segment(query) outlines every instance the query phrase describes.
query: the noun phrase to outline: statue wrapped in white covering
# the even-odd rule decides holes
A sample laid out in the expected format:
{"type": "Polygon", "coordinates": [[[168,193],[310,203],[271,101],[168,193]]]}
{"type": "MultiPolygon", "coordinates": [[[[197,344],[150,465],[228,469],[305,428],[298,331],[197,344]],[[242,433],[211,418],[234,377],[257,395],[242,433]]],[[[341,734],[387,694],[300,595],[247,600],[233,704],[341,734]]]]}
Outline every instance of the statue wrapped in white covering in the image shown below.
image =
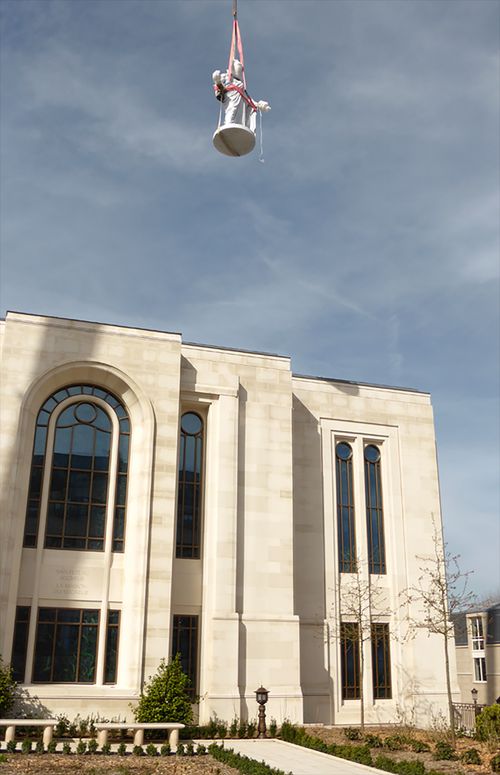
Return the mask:
{"type": "Polygon", "coordinates": [[[230,70],[223,73],[217,69],[212,75],[216,97],[221,103],[221,107],[218,126],[213,138],[214,146],[223,154],[233,156],[242,156],[252,151],[255,145],[256,125],[256,117],[257,111],[267,112],[270,108],[268,102],[261,100],[254,102],[248,94],[246,90],[242,63],[238,59],[234,59],[230,70]]]}

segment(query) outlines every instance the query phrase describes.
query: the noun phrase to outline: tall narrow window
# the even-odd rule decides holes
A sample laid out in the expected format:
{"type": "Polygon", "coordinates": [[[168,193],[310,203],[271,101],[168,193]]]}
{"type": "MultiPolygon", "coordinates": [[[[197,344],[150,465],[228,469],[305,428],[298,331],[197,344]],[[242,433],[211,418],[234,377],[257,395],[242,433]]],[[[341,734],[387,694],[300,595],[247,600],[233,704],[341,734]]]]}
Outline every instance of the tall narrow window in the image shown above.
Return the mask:
{"type": "Polygon", "coordinates": [[[339,563],[339,572],[356,573],[356,550],[352,465],[352,447],[345,442],[341,442],[336,445],[336,473],[337,507],[338,543],[339,563]]]}
{"type": "Polygon", "coordinates": [[[471,619],[472,641],[472,651],[484,651],[484,639],[483,622],[482,617],[474,617],[471,619]]]}
{"type": "Polygon", "coordinates": [[[380,450],[374,445],[367,445],[364,450],[365,468],[365,483],[369,563],[369,571],[373,574],[386,574],[386,568],[383,509],[380,458],[380,450]]]}
{"type": "Polygon", "coordinates": [[[98,610],[40,608],[38,616],[33,673],[33,682],[80,683],[95,683],[99,614],[98,610]]]}
{"type": "Polygon", "coordinates": [[[201,516],[203,455],[203,444],[204,424],[202,418],[197,414],[190,411],[182,415],[181,421],[177,520],[176,557],[181,558],[200,559],[201,516]]]}
{"type": "Polygon", "coordinates": [[[384,623],[372,623],[371,628],[372,657],[373,695],[374,699],[391,699],[392,695],[391,678],[390,651],[389,624],[384,623]]]}
{"type": "Polygon", "coordinates": [[[113,551],[123,551],[130,425],[126,411],[117,398],[107,391],[89,385],[74,385],[57,391],[44,403],[37,417],[25,527],[24,546],[35,547],[37,543],[41,504],[47,502],[47,516],[44,548],[103,551],[107,508],[111,488],[114,488],[113,551]],[[111,452],[113,425],[109,414],[94,398],[103,400],[116,415],[119,427],[118,460],[111,471],[111,452]],[[44,469],[49,460],[51,465],[48,491],[43,499],[42,487],[44,469]],[[46,449],[50,423],[53,423],[53,440],[50,449],[46,449]],[[54,423],[52,413],[61,403],[65,404],[54,423]]]}
{"type": "Polygon", "coordinates": [[[342,688],[342,697],[344,700],[349,699],[360,699],[360,650],[359,627],[358,623],[348,622],[341,622],[340,628],[341,664],[342,688]]]}
{"type": "Polygon", "coordinates": [[[179,653],[183,670],[190,679],[190,687],[189,692],[193,700],[197,692],[197,666],[198,644],[198,616],[192,615],[175,615],[173,622],[173,630],[172,657],[179,653]]]}
{"type": "Polygon", "coordinates": [[[17,606],[14,633],[11,665],[14,679],[19,683],[23,683],[25,676],[26,660],[30,613],[31,609],[30,606],[17,606]]]}
{"type": "Polygon", "coordinates": [[[118,650],[119,634],[120,614],[120,610],[109,610],[108,613],[106,639],[105,660],[104,683],[111,684],[116,683],[117,670],[118,650]]]}
{"type": "Polygon", "coordinates": [[[480,657],[474,657],[473,661],[474,663],[474,682],[486,682],[487,678],[486,669],[486,660],[484,656],[480,657]]]}

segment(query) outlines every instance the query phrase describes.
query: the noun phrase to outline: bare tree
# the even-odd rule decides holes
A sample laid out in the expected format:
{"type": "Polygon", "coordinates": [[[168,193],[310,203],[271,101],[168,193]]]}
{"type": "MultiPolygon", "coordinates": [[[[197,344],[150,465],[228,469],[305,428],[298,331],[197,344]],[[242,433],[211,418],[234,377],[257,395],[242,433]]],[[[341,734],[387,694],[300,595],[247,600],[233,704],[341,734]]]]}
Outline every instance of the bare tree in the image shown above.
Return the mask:
{"type": "Polygon", "coordinates": [[[335,631],[330,636],[330,640],[336,640],[343,647],[347,641],[353,650],[353,659],[359,654],[359,681],[360,721],[361,729],[364,730],[365,716],[364,680],[366,663],[365,652],[367,643],[371,643],[372,637],[372,621],[376,618],[389,616],[390,610],[388,606],[384,605],[383,592],[370,577],[368,572],[363,572],[365,569],[358,557],[356,564],[357,571],[353,574],[341,574],[341,584],[340,591],[341,597],[339,615],[335,631]]]}
{"type": "Polygon", "coordinates": [[[469,610],[475,602],[475,596],[468,588],[469,577],[473,571],[463,572],[459,564],[460,555],[452,555],[447,549],[433,514],[432,520],[433,528],[433,552],[426,556],[415,555],[421,563],[419,570],[420,574],[415,584],[402,592],[402,602],[409,607],[409,635],[414,637],[418,630],[425,630],[428,634],[441,636],[445,663],[449,723],[452,739],[455,743],[455,733],[450,668],[450,647],[454,635],[453,614],[469,610]]]}

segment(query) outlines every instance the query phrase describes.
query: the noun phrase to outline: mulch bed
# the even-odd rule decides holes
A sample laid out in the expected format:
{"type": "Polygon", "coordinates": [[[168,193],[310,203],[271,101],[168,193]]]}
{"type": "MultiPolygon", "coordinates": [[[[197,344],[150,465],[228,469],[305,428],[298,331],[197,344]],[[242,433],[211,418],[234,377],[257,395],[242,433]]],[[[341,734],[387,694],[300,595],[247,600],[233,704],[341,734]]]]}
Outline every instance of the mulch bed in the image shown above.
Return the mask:
{"type": "Polygon", "coordinates": [[[45,754],[41,755],[16,753],[7,755],[7,762],[0,765],[0,775],[76,775],[99,775],[103,772],[107,775],[239,775],[238,771],[207,756],[185,757],[159,757],[117,756],[81,755],[45,754]]]}

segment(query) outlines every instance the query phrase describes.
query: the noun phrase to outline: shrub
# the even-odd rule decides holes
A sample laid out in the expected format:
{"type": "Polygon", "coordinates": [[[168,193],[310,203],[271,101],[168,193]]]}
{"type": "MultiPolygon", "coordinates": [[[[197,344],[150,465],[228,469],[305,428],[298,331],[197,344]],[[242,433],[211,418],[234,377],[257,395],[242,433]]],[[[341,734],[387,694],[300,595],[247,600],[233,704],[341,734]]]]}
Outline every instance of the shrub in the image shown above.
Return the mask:
{"type": "Polygon", "coordinates": [[[254,721],[249,721],[247,727],[247,736],[248,738],[252,738],[254,737],[257,730],[257,723],[254,721]]]}
{"type": "Polygon", "coordinates": [[[101,753],[104,755],[110,755],[111,753],[111,745],[108,743],[104,743],[101,748],[101,753]]]}
{"type": "Polygon", "coordinates": [[[490,767],[492,772],[496,773],[500,773],[500,753],[493,756],[490,761],[490,767]]]}
{"type": "Polygon", "coordinates": [[[81,739],[80,739],[77,745],[76,749],[76,753],[80,755],[82,755],[86,753],[87,747],[87,743],[81,739]]]}
{"type": "Polygon", "coordinates": [[[180,756],[184,756],[185,754],[185,748],[183,744],[181,742],[177,747],[176,754],[180,756]]]}
{"type": "Polygon", "coordinates": [[[343,729],[344,736],[349,740],[353,741],[360,740],[361,738],[361,733],[359,729],[351,727],[348,727],[343,729]]]}
{"type": "Polygon", "coordinates": [[[118,746],[117,750],[117,754],[121,756],[125,756],[126,754],[126,743],[122,741],[118,746]]]}
{"type": "Polygon", "coordinates": [[[275,718],[272,718],[269,725],[269,733],[271,737],[276,737],[277,731],[277,722],[275,718]]]}
{"type": "Polygon", "coordinates": [[[170,755],[171,751],[170,745],[168,743],[161,745],[160,751],[160,755],[162,756],[166,756],[170,755]]]}
{"type": "Polygon", "coordinates": [[[194,754],[194,747],[192,742],[189,742],[186,746],[186,751],[185,751],[187,756],[193,756],[194,754]]]}
{"type": "Polygon", "coordinates": [[[146,747],[146,754],[149,756],[153,757],[158,756],[158,751],[156,745],[153,744],[155,743],[150,742],[146,747]]]}
{"type": "Polygon", "coordinates": [[[144,754],[143,747],[139,745],[134,745],[132,751],[133,755],[137,756],[141,756],[144,754]]]}
{"type": "Polygon", "coordinates": [[[39,740],[36,742],[35,749],[35,753],[39,754],[43,754],[45,753],[45,749],[44,745],[43,740],[39,740]]]}
{"type": "Polygon", "coordinates": [[[226,738],[227,734],[227,723],[224,721],[219,721],[217,724],[217,734],[220,739],[222,739],[226,738]]]}
{"type": "Polygon", "coordinates": [[[5,664],[0,655],[0,718],[7,718],[13,706],[15,697],[16,683],[13,678],[11,667],[5,664]]]}
{"type": "Polygon", "coordinates": [[[12,753],[14,753],[16,750],[16,741],[14,740],[9,740],[6,745],[6,748],[7,752],[12,753]]]}
{"type": "Polygon", "coordinates": [[[481,758],[479,753],[476,748],[469,748],[464,751],[461,756],[461,761],[467,764],[474,764],[481,765],[481,758]]]}
{"type": "Polygon", "coordinates": [[[435,746],[434,759],[439,760],[452,760],[456,759],[456,755],[454,749],[448,742],[444,741],[438,741],[435,746]]]}
{"type": "Polygon", "coordinates": [[[403,750],[405,743],[404,739],[399,734],[395,734],[387,737],[383,742],[384,747],[392,751],[396,751],[403,750]]]}
{"type": "Polygon", "coordinates": [[[418,740],[413,740],[409,743],[412,751],[417,753],[421,753],[430,751],[430,745],[424,741],[416,739],[418,740]]]}
{"type": "Polygon", "coordinates": [[[236,737],[237,735],[239,723],[237,718],[235,717],[232,721],[229,728],[229,733],[230,737],[236,737]]]}
{"type": "Polygon", "coordinates": [[[5,754],[1,753],[0,754],[0,763],[2,763],[2,764],[7,762],[7,756],[5,754]]]}
{"type": "Polygon", "coordinates": [[[242,720],[241,719],[238,728],[237,734],[239,738],[244,738],[247,736],[248,726],[246,721],[242,720]]]}
{"type": "Polygon", "coordinates": [[[396,761],[384,755],[379,755],[373,765],[378,769],[392,773],[398,773],[398,775],[426,775],[426,770],[424,764],[420,761],[396,761]]]}
{"type": "Polygon", "coordinates": [[[380,736],[370,733],[366,735],[365,734],[364,743],[371,748],[379,748],[383,747],[383,742],[380,736]]]}
{"type": "Polygon", "coordinates": [[[96,739],[92,738],[88,743],[88,751],[90,754],[94,754],[97,752],[98,748],[98,743],[96,739]]]}
{"type": "Polygon", "coordinates": [[[56,716],[58,722],[54,730],[54,735],[57,737],[62,737],[69,733],[70,723],[68,717],[63,714],[60,714],[56,716]]]}
{"type": "Polygon", "coordinates": [[[47,752],[52,754],[56,752],[57,748],[57,744],[56,740],[51,740],[47,745],[47,752]]]}
{"type": "Polygon", "coordinates": [[[72,753],[71,748],[71,744],[67,741],[66,740],[63,744],[62,751],[64,755],[69,755],[72,753]]]}
{"type": "Polygon", "coordinates": [[[222,762],[246,775],[286,775],[284,771],[272,768],[263,762],[259,762],[237,753],[230,749],[226,749],[216,744],[209,745],[209,753],[218,761],[222,762]]]}
{"type": "Polygon", "coordinates": [[[206,724],[207,733],[209,737],[214,738],[216,735],[218,730],[218,726],[217,719],[212,717],[211,717],[207,725],[206,724]]]}
{"type": "Polygon", "coordinates": [[[496,741],[500,739],[500,704],[494,704],[483,709],[476,718],[475,731],[476,738],[481,741],[496,741]]]}
{"type": "Polygon", "coordinates": [[[135,720],[139,722],[166,722],[170,721],[190,724],[192,720],[192,714],[191,699],[188,693],[189,685],[189,679],[182,669],[179,653],[168,665],[162,660],[155,676],[151,677],[145,686],[137,705],[133,710],[135,720]]]}
{"type": "Polygon", "coordinates": [[[199,744],[196,751],[197,755],[205,755],[207,752],[206,746],[202,744],[199,744]]]}
{"type": "Polygon", "coordinates": [[[31,753],[32,747],[32,740],[25,738],[22,743],[21,748],[23,754],[27,754],[31,753]]]}

